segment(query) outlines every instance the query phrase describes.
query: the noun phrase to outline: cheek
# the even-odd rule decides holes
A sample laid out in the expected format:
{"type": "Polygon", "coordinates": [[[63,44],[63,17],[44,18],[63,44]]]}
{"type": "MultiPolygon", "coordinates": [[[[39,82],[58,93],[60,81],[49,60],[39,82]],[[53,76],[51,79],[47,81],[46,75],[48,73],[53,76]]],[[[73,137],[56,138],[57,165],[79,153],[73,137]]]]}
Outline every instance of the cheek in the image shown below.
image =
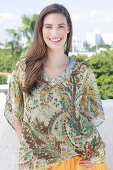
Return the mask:
{"type": "Polygon", "coordinates": [[[43,30],[42,34],[43,32],[43,37],[46,37],[51,33],[47,30],[43,30]]]}
{"type": "Polygon", "coordinates": [[[67,30],[60,30],[60,34],[66,36],[67,36],[67,30]]]}

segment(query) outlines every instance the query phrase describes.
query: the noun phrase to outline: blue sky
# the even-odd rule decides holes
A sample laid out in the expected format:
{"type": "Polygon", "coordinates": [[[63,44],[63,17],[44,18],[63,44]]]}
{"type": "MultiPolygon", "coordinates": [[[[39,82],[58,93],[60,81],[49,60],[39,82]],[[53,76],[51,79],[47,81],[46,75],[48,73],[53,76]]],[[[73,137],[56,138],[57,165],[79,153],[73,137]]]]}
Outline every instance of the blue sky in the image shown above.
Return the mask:
{"type": "Polygon", "coordinates": [[[67,8],[70,13],[72,19],[73,27],[73,35],[78,36],[76,37],[81,37],[85,38],[87,32],[94,32],[96,28],[100,28],[101,33],[102,32],[113,32],[113,0],[77,0],[39,0],[9,0],[0,0],[1,1],[0,6],[0,42],[6,42],[4,41],[8,38],[8,34],[4,31],[9,28],[13,28],[15,29],[20,26],[21,26],[21,19],[22,15],[32,15],[35,13],[39,13],[44,7],[53,3],[58,3],[62,4],[67,8]]]}

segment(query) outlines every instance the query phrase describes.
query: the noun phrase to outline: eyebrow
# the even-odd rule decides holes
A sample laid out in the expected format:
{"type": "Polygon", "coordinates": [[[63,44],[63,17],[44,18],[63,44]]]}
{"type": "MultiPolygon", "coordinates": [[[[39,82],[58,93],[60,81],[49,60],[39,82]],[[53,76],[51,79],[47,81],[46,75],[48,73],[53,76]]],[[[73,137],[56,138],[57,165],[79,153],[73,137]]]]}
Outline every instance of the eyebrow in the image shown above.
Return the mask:
{"type": "MultiPolygon", "coordinates": [[[[49,25],[51,26],[53,24],[49,24],[47,23],[45,24],[44,25],[44,26],[49,25]]],[[[67,25],[64,23],[59,23],[61,24],[57,24],[60,25],[67,25]]]]}

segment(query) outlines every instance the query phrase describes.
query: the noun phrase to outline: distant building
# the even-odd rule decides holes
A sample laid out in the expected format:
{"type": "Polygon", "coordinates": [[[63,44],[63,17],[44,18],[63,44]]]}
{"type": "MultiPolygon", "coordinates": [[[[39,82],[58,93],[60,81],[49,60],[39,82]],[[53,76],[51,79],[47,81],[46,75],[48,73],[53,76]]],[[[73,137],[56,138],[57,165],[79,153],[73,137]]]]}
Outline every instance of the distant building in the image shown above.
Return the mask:
{"type": "Polygon", "coordinates": [[[88,43],[92,45],[91,46],[99,45],[99,44],[103,45],[108,44],[108,45],[112,45],[113,41],[113,33],[100,33],[100,30],[98,29],[96,29],[95,32],[91,32],[87,33],[86,38],[88,43]]]}
{"type": "Polygon", "coordinates": [[[95,34],[95,45],[105,45],[105,43],[101,35],[102,34],[95,34]]]}
{"type": "Polygon", "coordinates": [[[83,38],[79,38],[75,36],[73,36],[72,41],[72,52],[81,51],[83,51],[84,47],[83,45],[84,39],[83,38]]]}

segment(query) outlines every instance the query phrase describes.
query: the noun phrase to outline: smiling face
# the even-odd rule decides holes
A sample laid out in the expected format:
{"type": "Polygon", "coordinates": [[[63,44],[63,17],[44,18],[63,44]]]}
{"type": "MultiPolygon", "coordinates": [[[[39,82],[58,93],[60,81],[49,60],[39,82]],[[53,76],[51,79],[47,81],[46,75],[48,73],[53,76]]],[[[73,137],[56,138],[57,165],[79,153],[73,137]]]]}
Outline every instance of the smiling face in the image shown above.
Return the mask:
{"type": "Polygon", "coordinates": [[[44,18],[42,31],[43,35],[43,38],[48,48],[53,49],[60,48],[64,48],[64,45],[66,41],[67,37],[67,33],[69,33],[69,27],[66,20],[65,16],[59,13],[51,13],[53,14],[49,14],[44,18]]]}

